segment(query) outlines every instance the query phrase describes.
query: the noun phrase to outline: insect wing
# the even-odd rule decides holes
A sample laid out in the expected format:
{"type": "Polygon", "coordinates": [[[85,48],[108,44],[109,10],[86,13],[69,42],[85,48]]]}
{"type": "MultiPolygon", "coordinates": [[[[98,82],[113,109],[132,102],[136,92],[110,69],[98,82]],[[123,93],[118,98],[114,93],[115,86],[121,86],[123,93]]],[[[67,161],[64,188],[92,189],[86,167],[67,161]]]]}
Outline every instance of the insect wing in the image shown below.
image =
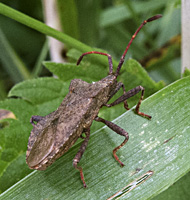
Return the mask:
{"type": "MultiPolygon", "coordinates": [[[[28,157],[27,155],[26,161],[29,167],[37,169],[38,168],[38,164],[42,162],[52,151],[54,146],[55,141],[55,137],[56,127],[57,123],[56,123],[58,119],[56,119],[48,126],[41,131],[39,133],[35,138],[35,143],[34,141],[32,147],[30,147],[30,142],[28,145],[28,149],[32,148],[31,149],[28,155],[28,151],[27,150],[28,157]]],[[[37,131],[38,127],[38,124],[33,128],[31,135],[35,135],[32,133],[33,132],[37,131]]],[[[32,141],[32,139],[30,136],[29,141],[32,141]]]]}
{"type": "Polygon", "coordinates": [[[70,99],[69,104],[67,104],[64,108],[61,113],[57,124],[56,141],[56,148],[60,148],[58,147],[63,146],[67,147],[67,148],[62,150],[65,152],[73,145],[82,133],[84,127],[83,127],[85,123],[85,117],[88,112],[92,99],[90,99],[78,96],[76,99],[74,94],[71,96],[74,97],[70,99]]]}

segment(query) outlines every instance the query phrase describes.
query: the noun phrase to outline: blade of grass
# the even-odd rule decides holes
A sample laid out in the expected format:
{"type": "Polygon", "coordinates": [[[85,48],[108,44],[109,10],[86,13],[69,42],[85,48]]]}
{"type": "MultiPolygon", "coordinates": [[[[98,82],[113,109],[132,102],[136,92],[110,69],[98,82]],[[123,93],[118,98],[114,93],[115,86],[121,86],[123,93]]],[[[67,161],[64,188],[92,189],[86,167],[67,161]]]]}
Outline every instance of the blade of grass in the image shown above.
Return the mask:
{"type": "Polygon", "coordinates": [[[9,43],[1,29],[0,30],[0,57],[6,68],[5,69],[15,82],[19,82],[27,79],[30,78],[30,74],[27,68],[19,57],[9,43]]]}
{"type": "Polygon", "coordinates": [[[118,117],[114,122],[129,132],[129,141],[117,154],[125,164],[125,168],[120,168],[112,157],[112,149],[122,142],[123,138],[116,135],[109,128],[105,127],[93,133],[87,149],[80,163],[83,168],[88,188],[85,190],[82,186],[79,174],[76,170],[72,168],[72,160],[78,149],[80,144],[75,145],[72,149],[44,172],[35,171],[2,194],[0,199],[45,199],[107,199],[126,186],[132,183],[137,180],[151,170],[154,173],[139,185],[136,181],[136,186],[129,192],[125,193],[122,199],[150,199],[166,189],[173,184],[190,170],[190,165],[189,161],[190,153],[190,140],[189,136],[190,128],[189,123],[190,101],[190,78],[188,77],[175,82],[143,101],[141,110],[146,113],[152,115],[152,120],[150,121],[137,115],[131,110],[118,117]]]}
{"type": "Polygon", "coordinates": [[[190,196],[190,189],[189,191],[190,185],[190,172],[187,173],[187,174],[180,179],[174,184],[165,191],[161,193],[151,200],[153,200],[184,200],[188,200],[190,196]]]}
{"type": "Polygon", "coordinates": [[[32,77],[35,78],[33,77],[38,77],[42,69],[42,63],[45,59],[47,56],[49,49],[48,40],[47,38],[43,46],[40,54],[37,60],[32,73],[32,77]]]}

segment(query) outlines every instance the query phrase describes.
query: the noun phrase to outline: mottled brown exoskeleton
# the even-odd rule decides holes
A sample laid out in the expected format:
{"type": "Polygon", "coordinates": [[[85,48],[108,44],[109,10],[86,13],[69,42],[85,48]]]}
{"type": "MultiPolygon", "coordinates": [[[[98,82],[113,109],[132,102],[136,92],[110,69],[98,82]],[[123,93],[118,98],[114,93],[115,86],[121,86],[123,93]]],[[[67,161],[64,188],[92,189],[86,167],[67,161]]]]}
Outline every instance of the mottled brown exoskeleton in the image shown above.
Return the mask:
{"type": "Polygon", "coordinates": [[[32,116],[30,120],[33,126],[28,143],[28,147],[26,155],[26,162],[31,169],[44,170],[58,158],[68,151],[80,136],[84,140],[80,148],[73,161],[73,166],[80,171],[80,176],[85,188],[86,184],[84,179],[82,167],[78,166],[78,164],[87,146],[90,135],[90,127],[93,121],[101,122],[105,124],[116,133],[125,137],[124,141],[117,147],[113,151],[113,155],[122,167],[124,164],[119,159],[116,153],[129,139],[128,133],[124,130],[115,124],[99,117],[98,116],[99,111],[102,106],[111,107],[124,101],[124,107],[128,110],[128,105],[126,100],[141,91],[141,97],[136,107],[136,113],[147,118],[151,119],[151,116],[145,114],[139,111],[139,110],[144,93],[144,89],[141,85],[127,92],[122,82],[117,82],[117,78],[129,47],[139,31],[145,24],[161,17],[161,15],[157,15],[143,22],[132,37],[126,49],[121,58],[115,73],[113,73],[112,57],[108,54],[94,51],[85,53],[78,59],[77,65],[80,63],[83,57],[88,54],[100,54],[108,57],[109,67],[109,75],[101,80],[91,84],[79,79],[75,79],[71,81],[68,93],[57,110],[44,117],[40,116],[32,116]],[[110,99],[117,93],[121,87],[123,90],[123,95],[110,104],[107,104],[110,99]],[[85,133],[86,137],[82,137],[82,133],[85,133]]]}

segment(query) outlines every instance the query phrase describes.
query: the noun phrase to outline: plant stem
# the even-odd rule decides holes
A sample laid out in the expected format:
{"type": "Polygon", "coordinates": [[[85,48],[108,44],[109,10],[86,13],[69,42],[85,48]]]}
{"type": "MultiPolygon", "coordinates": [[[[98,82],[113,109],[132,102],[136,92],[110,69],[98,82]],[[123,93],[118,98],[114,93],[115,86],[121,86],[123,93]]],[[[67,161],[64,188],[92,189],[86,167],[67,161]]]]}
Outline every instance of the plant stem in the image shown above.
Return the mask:
{"type": "Polygon", "coordinates": [[[87,45],[84,44],[77,40],[72,38],[69,36],[54,29],[37,20],[30,17],[24,14],[9,7],[1,3],[0,4],[0,14],[2,14],[23,24],[40,32],[47,35],[57,39],[58,40],[78,50],[83,51],[89,51],[93,49],[87,45]]]}

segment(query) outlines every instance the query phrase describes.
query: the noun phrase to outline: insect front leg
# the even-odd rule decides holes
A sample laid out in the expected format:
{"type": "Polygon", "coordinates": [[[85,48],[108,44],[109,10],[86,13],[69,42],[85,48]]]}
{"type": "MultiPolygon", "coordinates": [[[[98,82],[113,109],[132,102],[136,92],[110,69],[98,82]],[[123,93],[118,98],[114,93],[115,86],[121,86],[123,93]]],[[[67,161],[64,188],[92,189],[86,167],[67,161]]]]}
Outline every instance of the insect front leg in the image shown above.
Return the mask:
{"type": "Polygon", "coordinates": [[[83,185],[86,189],[87,186],[84,179],[84,176],[82,167],[78,166],[79,161],[80,163],[80,159],[81,159],[84,152],[87,146],[89,140],[90,134],[90,129],[87,129],[85,132],[86,137],[85,137],[83,142],[81,146],[74,159],[73,160],[73,165],[75,168],[75,169],[79,170],[81,179],[83,183],[83,185]]]}
{"type": "Polygon", "coordinates": [[[128,105],[126,100],[135,95],[141,91],[141,96],[137,105],[135,109],[138,115],[140,115],[144,117],[146,117],[150,119],[151,119],[151,116],[139,111],[141,103],[143,99],[144,95],[144,91],[145,89],[141,86],[137,86],[137,87],[132,89],[127,92],[125,90],[124,86],[122,86],[124,91],[124,94],[113,102],[114,103],[108,104],[107,104],[104,106],[111,107],[118,104],[122,102],[124,102],[124,106],[128,111],[128,108],[129,110],[128,105]]]}
{"type": "Polygon", "coordinates": [[[33,122],[37,122],[37,123],[45,118],[45,117],[50,119],[51,118],[53,117],[55,120],[55,118],[57,111],[58,110],[54,111],[51,113],[45,116],[43,116],[35,115],[30,118],[30,122],[33,126],[37,125],[33,122]]]}
{"type": "Polygon", "coordinates": [[[122,168],[124,165],[119,159],[117,155],[116,154],[116,153],[120,148],[126,144],[129,138],[128,134],[125,130],[113,123],[102,118],[98,117],[97,118],[96,116],[95,121],[104,123],[106,125],[115,132],[120,135],[125,137],[124,141],[118,146],[113,150],[113,155],[116,160],[116,162],[117,160],[122,168]]]}
{"type": "Polygon", "coordinates": [[[38,122],[44,118],[45,117],[41,116],[35,115],[36,116],[32,116],[30,119],[30,122],[34,127],[35,123],[33,122],[38,122]]]}
{"type": "MultiPolygon", "coordinates": [[[[118,82],[116,87],[115,90],[114,89],[110,96],[109,100],[118,92],[121,87],[122,87],[124,95],[125,93],[126,95],[126,91],[123,83],[122,82],[118,82]]],[[[124,102],[124,106],[126,110],[130,110],[129,109],[128,105],[127,100],[122,101],[124,102]]],[[[111,104],[106,104],[105,106],[109,107],[113,106],[111,104]]]]}

